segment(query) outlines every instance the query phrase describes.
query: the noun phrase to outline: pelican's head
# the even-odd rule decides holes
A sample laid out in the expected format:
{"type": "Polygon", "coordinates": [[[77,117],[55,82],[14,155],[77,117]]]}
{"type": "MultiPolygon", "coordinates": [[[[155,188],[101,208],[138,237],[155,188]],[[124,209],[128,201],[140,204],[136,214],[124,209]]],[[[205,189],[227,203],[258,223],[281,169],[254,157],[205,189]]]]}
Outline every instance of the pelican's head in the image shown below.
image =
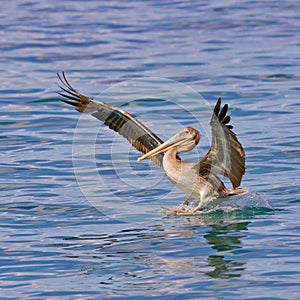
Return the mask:
{"type": "Polygon", "coordinates": [[[186,152],[191,150],[197,145],[199,141],[201,136],[199,132],[195,129],[191,127],[186,127],[167,141],[156,148],[147,153],[143,156],[139,158],[138,157],[138,161],[148,158],[163,152],[166,152],[174,148],[177,148],[177,152],[186,152]]]}

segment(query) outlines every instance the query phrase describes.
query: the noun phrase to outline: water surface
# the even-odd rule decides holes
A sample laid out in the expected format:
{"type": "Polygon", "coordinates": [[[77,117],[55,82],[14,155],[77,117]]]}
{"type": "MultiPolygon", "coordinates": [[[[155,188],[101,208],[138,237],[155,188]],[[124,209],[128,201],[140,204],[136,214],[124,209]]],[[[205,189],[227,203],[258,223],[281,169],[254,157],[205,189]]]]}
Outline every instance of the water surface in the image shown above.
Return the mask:
{"type": "MultiPolygon", "coordinates": [[[[0,73],[1,79],[1,159],[0,180],[1,190],[0,293],[2,298],[43,299],[92,299],[96,298],[139,299],[145,296],[166,299],[222,298],[227,299],[298,299],[300,294],[299,219],[300,138],[299,125],[300,5],[294,1],[227,1],[195,2],[163,1],[63,1],[25,1],[4,2],[1,11],[0,73]],[[65,70],[73,85],[89,96],[98,97],[101,92],[127,80],[149,77],[167,78],[188,86],[202,95],[212,107],[220,95],[229,105],[233,123],[247,154],[247,171],[242,184],[251,191],[246,198],[228,200],[223,206],[195,216],[167,216],[159,206],[180,204],[184,199],[183,194],[172,186],[160,170],[151,165],[134,163],[138,155],[124,141],[96,122],[100,129],[96,145],[96,162],[108,190],[99,189],[98,201],[109,201],[113,194],[126,203],[138,203],[141,208],[133,213],[141,217],[133,222],[121,222],[119,212],[110,216],[92,206],[83,194],[73,166],[72,147],[79,116],[73,109],[61,103],[58,94],[56,71],[65,70]],[[110,151],[112,138],[118,151],[113,151],[116,165],[112,165],[110,151]]],[[[208,124],[211,109],[179,96],[171,101],[126,101],[116,98],[111,101],[130,111],[165,140],[179,129],[168,125],[170,120],[206,131],[198,149],[186,157],[192,160],[198,159],[208,148],[208,130],[197,125],[208,124]]]]}

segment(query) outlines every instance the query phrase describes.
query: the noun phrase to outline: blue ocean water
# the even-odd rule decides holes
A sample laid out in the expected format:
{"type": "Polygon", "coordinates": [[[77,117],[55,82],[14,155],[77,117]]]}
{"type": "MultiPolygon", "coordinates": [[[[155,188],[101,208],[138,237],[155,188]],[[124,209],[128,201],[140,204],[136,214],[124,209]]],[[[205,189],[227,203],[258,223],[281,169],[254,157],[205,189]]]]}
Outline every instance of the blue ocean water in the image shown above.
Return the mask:
{"type": "Polygon", "coordinates": [[[143,297],[159,299],[299,299],[300,291],[300,222],[299,218],[300,138],[299,128],[300,122],[300,4],[295,1],[157,1],[20,1],[5,1],[1,5],[0,47],[1,147],[0,191],[1,195],[0,214],[0,294],[1,298],[44,299],[139,299],[143,297]],[[208,150],[209,130],[204,125],[208,123],[211,110],[191,96],[196,91],[212,106],[220,95],[229,106],[235,131],[245,148],[247,169],[242,185],[250,190],[247,196],[230,199],[221,206],[194,216],[168,216],[160,206],[179,205],[184,199],[183,193],[174,188],[161,171],[150,163],[135,163],[139,154],[129,147],[128,143],[88,116],[83,117],[59,100],[56,71],[65,70],[70,82],[83,93],[100,99],[103,94],[113,103],[132,113],[165,139],[177,132],[181,125],[203,126],[197,129],[206,132],[198,149],[186,157],[194,161],[208,150]],[[163,89],[167,98],[152,97],[147,89],[138,100],[134,87],[145,78],[169,79],[178,83],[171,96],[163,89]],[[90,142],[96,134],[94,161],[99,171],[99,179],[81,168],[92,160],[84,151],[90,142]],[[84,130],[85,138],[74,144],[78,129],[84,130]],[[92,199],[103,205],[98,210],[92,199]],[[81,156],[74,156],[79,149],[84,149],[81,156]],[[126,205],[126,221],[121,217],[126,205]],[[113,209],[104,212],[103,206],[113,209]]]}

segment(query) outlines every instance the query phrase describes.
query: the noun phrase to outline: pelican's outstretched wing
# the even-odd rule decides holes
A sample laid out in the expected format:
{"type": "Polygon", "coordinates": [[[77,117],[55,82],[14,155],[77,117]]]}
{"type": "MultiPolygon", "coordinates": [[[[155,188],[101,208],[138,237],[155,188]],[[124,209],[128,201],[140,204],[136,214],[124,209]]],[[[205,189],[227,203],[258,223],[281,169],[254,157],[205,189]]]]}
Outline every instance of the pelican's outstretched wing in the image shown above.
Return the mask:
{"type": "Polygon", "coordinates": [[[219,98],[215,106],[210,123],[212,131],[212,140],[210,149],[203,159],[197,164],[201,176],[207,177],[211,174],[221,174],[229,178],[234,188],[238,187],[240,185],[242,177],[245,172],[245,154],[242,146],[238,140],[235,133],[231,130],[233,126],[228,124],[231,119],[227,114],[228,106],[226,103],[221,110],[221,98],[219,98]]]}
{"type": "MultiPolygon", "coordinates": [[[[92,116],[102,121],[111,129],[117,132],[124,137],[139,151],[145,154],[164,142],[130,114],[121,109],[100,101],[97,101],[83,95],[75,90],[67,80],[64,71],[61,76],[58,72],[57,75],[63,85],[59,87],[65,92],[58,93],[69,100],[61,100],[68,104],[75,106],[77,111],[84,113],[92,112],[92,116]]],[[[162,166],[163,153],[150,158],[154,163],[160,167],[162,166]]]]}

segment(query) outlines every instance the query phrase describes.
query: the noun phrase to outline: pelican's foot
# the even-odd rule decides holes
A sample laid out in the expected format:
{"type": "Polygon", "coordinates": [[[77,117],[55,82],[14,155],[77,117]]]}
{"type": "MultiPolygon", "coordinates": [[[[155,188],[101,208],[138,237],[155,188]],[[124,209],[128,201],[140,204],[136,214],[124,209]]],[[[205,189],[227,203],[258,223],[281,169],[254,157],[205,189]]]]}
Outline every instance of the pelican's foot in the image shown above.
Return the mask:
{"type": "Polygon", "coordinates": [[[183,214],[190,213],[190,206],[186,205],[188,204],[182,203],[184,204],[179,205],[175,210],[177,214],[183,214]]]}
{"type": "Polygon", "coordinates": [[[164,208],[167,215],[189,215],[194,214],[199,211],[200,211],[203,206],[203,201],[199,201],[201,202],[195,207],[190,205],[185,204],[187,203],[185,202],[174,209],[175,208],[164,208]]]}
{"type": "Polygon", "coordinates": [[[192,209],[192,212],[193,214],[201,210],[203,206],[203,202],[201,201],[196,207],[192,209]]]}
{"type": "Polygon", "coordinates": [[[164,208],[165,211],[167,215],[178,215],[187,214],[191,213],[191,209],[190,206],[189,206],[185,204],[182,204],[180,205],[176,208],[164,208]]]}

